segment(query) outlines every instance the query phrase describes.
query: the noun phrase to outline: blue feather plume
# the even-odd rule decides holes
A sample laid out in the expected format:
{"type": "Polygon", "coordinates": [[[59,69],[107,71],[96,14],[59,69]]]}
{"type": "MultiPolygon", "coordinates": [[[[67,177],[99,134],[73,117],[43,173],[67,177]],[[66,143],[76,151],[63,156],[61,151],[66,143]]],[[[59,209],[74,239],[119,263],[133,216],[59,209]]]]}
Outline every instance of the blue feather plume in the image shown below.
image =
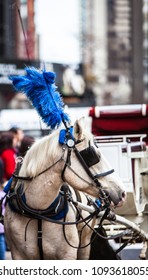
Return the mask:
{"type": "Polygon", "coordinates": [[[54,82],[55,78],[55,73],[53,72],[47,72],[44,70],[40,71],[33,67],[27,67],[25,68],[26,74],[25,76],[10,76],[9,79],[12,80],[15,89],[18,91],[24,92],[41,117],[44,122],[53,129],[57,127],[61,124],[62,121],[65,125],[65,123],[70,121],[69,117],[64,111],[64,104],[62,98],[57,90],[54,82]]]}

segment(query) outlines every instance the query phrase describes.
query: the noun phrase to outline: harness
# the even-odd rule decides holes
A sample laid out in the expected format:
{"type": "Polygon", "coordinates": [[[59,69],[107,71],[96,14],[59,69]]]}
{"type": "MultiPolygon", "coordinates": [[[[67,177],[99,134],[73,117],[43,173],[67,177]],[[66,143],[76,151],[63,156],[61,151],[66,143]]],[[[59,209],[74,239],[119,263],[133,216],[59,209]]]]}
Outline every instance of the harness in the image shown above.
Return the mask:
{"type": "Polygon", "coordinates": [[[27,177],[19,176],[19,169],[21,168],[21,164],[19,162],[19,168],[17,168],[17,172],[14,173],[13,176],[15,183],[19,180],[20,182],[16,190],[10,192],[8,197],[7,195],[7,201],[11,209],[16,212],[31,219],[38,219],[38,243],[40,254],[40,258],[43,259],[42,240],[42,220],[63,225],[63,227],[66,225],[78,224],[83,222],[87,224],[93,218],[101,211],[105,209],[109,212],[111,208],[109,208],[111,201],[109,196],[103,189],[98,179],[101,177],[106,176],[114,172],[113,169],[102,173],[93,175],[89,168],[99,162],[100,158],[97,154],[93,146],[89,145],[85,150],[79,151],[76,146],[84,140],[84,139],[76,141],[73,136],[72,128],[69,129],[60,130],[59,141],[63,148],[63,152],[60,158],[53,164],[35,176],[37,177],[49,170],[59,162],[64,160],[64,166],[61,175],[63,182],[65,182],[65,172],[66,168],[68,168],[83,181],[90,185],[97,186],[98,190],[100,196],[99,203],[91,202],[94,206],[94,212],[90,214],[85,218],[82,217],[76,206],[73,202],[73,199],[69,190],[69,189],[65,183],[64,186],[60,191],[59,195],[51,205],[47,209],[43,210],[33,209],[26,204],[24,190],[24,185],[23,181],[30,181],[35,179],[31,177],[27,177]],[[73,151],[89,177],[91,179],[91,183],[87,181],[74,171],[71,167],[71,152],[73,151]],[[67,222],[65,221],[66,215],[68,211],[68,204],[72,202],[77,211],[77,216],[75,221],[67,222]],[[65,161],[64,154],[67,147],[67,156],[65,161]]]}
{"type": "MultiPolygon", "coordinates": [[[[65,225],[77,225],[80,223],[87,223],[96,216],[100,211],[99,207],[94,208],[94,212],[90,214],[85,218],[82,217],[81,212],[73,200],[69,187],[67,184],[63,184],[59,193],[59,194],[52,204],[46,209],[44,210],[40,210],[34,209],[30,207],[26,204],[25,197],[23,190],[24,185],[21,181],[19,188],[18,186],[17,191],[14,191],[10,192],[9,196],[7,196],[7,203],[8,203],[11,210],[28,218],[29,218],[29,221],[26,226],[25,233],[25,242],[27,238],[26,239],[27,228],[32,219],[36,219],[38,223],[38,229],[37,236],[40,259],[45,259],[43,258],[42,237],[42,220],[62,225],[63,227],[63,231],[65,239],[68,244],[73,247],[69,242],[67,239],[65,232],[65,225]],[[65,220],[69,207],[69,203],[72,203],[76,210],[76,219],[75,221],[67,222],[65,220]]],[[[81,203],[81,198],[79,192],[75,190],[76,197],[76,201],[80,201],[81,203]]],[[[85,245],[88,246],[89,244],[85,245]]],[[[94,204],[96,207],[95,203],[94,204]]]]}

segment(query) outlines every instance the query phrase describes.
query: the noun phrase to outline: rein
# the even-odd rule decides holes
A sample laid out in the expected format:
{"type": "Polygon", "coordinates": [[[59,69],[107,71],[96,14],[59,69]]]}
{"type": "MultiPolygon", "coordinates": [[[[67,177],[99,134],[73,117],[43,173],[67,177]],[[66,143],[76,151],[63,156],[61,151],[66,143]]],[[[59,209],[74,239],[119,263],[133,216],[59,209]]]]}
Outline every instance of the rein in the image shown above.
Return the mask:
{"type": "Polygon", "coordinates": [[[34,177],[26,176],[20,176],[14,173],[12,176],[16,179],[27,181],[31,181],[37,177],[41,175],[50,169],[63,159],[63,153],[62,156],[54,163],[53,164],[42,171],[35,176],[34,177]]]}

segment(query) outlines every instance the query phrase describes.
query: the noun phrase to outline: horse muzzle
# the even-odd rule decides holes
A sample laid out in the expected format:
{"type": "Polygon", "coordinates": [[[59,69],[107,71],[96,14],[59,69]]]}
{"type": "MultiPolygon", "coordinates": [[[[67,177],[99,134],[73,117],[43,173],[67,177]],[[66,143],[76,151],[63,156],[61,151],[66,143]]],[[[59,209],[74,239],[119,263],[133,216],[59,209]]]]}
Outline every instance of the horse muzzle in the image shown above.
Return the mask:
{"type": "Polygon", "coordinates": [[[108,199],[110,206],[114,208],[123,206],[124,203],[126,199],[126,192],[124,191],[120,191],[119,193],[111,192],[113,191],[103,190],[104,196],[101,196],[102,200],[101,198],[102,202],[104,201],[103,205],[104,204],[105,204],[108,199]]]}
{"type": "Polygon", "coordinates": [[[118,195],[115,195],[111,192],[110,194],[109,192],[109,196],[111,200],[111,207],[115,207],[114,208],[118,207],[122,207],[124,203],[126,200],[126,192],[124,191],[120,191],[118,195]]]}

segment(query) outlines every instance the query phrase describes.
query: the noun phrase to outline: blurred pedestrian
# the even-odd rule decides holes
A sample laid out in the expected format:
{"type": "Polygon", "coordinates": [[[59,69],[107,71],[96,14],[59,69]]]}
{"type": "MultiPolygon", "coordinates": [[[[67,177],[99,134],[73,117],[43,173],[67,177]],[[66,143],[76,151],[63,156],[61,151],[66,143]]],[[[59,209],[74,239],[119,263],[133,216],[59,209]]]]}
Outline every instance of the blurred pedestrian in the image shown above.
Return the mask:
{"type": "Polygon", "coordinates": [[[20,147],[19,148],[19,155],[22,157],[24,157],[27,151],[32,145],[35,141],[34,137],[29,135],[25,135],[22,140],[21,143],[20,147]]]}
{"type": "Polygon", "coordinates": [[[0,158],[0,219],[1,217],[0,222],[0,260],[5,260],[6,246],[5,239],[4,226],[2,222],[2,216],[4,215],[5,207],[5,199],[1,199],[5,196],[5,194],[3,190],[3,170],[4,170],[3,166],[3,162],[0,158]]]}
{"type": "Polygon", "coordinates": [[[4,165],[2,160],[0,157],[0,186],[3,182],[3,178],[4,170],[4,165]]]}
{"type": "Polygon", "coordinates": [[[13,133],[14,139],[15,137],[16,145],[15,147],[17,155],[19,155],[19,150],[21,143],[22,140],[24,136],[24,133],[22,129],[18,127],[14,127],[16,126],[12,127],[9,129],[9,132],[13,133]]]}
{"type": "Polygon", "coordinates": [[[16,165],[16,164],[15,160],[17,155],[16,154],[16,149],[15,151],[16,143],[16,139],[11,132],[4,132],[0,134],[0,157],[3,163],[4,172],[3,177],[3,179],[4,183],[10,179],[15,169],[16,165]]]}

